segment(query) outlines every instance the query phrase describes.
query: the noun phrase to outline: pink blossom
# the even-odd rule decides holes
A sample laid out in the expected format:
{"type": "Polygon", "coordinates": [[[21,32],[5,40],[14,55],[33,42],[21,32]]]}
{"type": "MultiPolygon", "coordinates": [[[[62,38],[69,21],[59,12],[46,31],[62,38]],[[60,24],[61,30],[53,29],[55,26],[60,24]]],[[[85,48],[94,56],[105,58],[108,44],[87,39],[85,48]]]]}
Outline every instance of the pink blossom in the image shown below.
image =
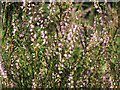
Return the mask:
{"type": "Polygon", "coordinates": [[[38,23],[37,21],[37,25],[40,25],[39,21],[38,23]]]}
{"type": "Polygon", "coordinates": [[[39,32],[41,30],[39,29],[36,31],[39,32]]]}
{"type": "Polygon", "coordinates": [[[62,22],[60,22],[60,25],[62,25],[62,22]]]}
{"type": "Polygon", "coordinates": [[[45,31],[45,34],[47,34],[47,31],[45,31]]]}
{"type": "Polygon", "coordinates": [[[72,75],[71,77],[70,75],[69,79],[73,79],[72,75]]]}
{"type": "Polygon", "coordinates": [[[34,38],[31,38],[31,41],[34,42],[34,38]]]}
{"type": "Polygon", "coordinates": [[[19,6],[21,7],[22,10],[23,8],[23,6],[19,6]]]}
{"type": "Polygon", "coordinates": [[[34,17],[30,17],[31,21],[33,18],[34,17]]]}
{"type": "Polygon", "coordinates": [[[102,11],[98,10],[97,11],[97,12],[102,13],[102,11]]]}
{"type": "Polygon", "coordinates": [[[23,43],[23,48],[26,49],[25,45],[23,43]]]}
{"type": "Polygon", "coordinates": [[[32,21],[30,20],[27,22],[32,23],[32,21]]]}
{"type": "Polygon", "coordinates": [[[30,25],[32,29],[33,27],[34,29],[34,25],[30,25]]]}
{"type": "Polygon", "coordinates": [[[56,52],[56,55],[59,55],[59,52],[56,52]]]}
{"type": "Polygon", "coordinates": [[[61,28],[64,28],[64,26],[61,26],[61,28]]]}
{"type": "Polygon", "coordinates": [[[29,58],[29,56],[26,57],[29,58]]]}
{"type": "Polygon", "coordinates": [[[46,39],[49,37],[45,36],[45,40],[46,39]]]}
{"type": "Polygon", "coordinates": [[[18,14],[15,14],[16,18],[18,14]]]}
{"type": "Polygon", "coordinates": [[[58,46],[61,46],[63,44],[59,43],[58,46]]]}
{"type": "Polygon", "coordinates": [[[36,46],[37,46],[38,48],[39,44],[38,42],[36,46]]]}
{"type": "Polygon", "coordinates": [[[42,16],[43,17],[44,17],[43,13],[42,16]]]}
{"type": "Polygon", "coordinates": [[[70,51],[70,54],[72,54],[72,51],[70,51]]]}
{"type": "Polygon", "coordinates": [[[31,8],[27,8],[30,10],[31,10],[31,8]]]}
{"type": "Polygon", "coordinates": [[[36,36],[38,35],[34,34],[34,38],[38,37],[36,36]]]}
{"type": "Polygon", "coordinates": [[[31,6],[36,6],[33,4],[31,4],[31,6]]]}
{"type": "Polygon", "coordinates": [[[44,38],[45,35],[43,33],[41,37],[44,38]]]}
{"type": "Polygon", "coordinates": [[[71,81],[72,85],[74,82],[75,81],[71,81]]]}
{"type": "Polygon", "coordinates": [[[25,35],[21,34],[20,33],[20,37],[23,37],[25,35]]]}
{"type": "Polygon", "coordinates": [[[74,7],[73,9],[72,7],[72,11],[76,10],[77,8],[78,7],[74,7]]]}
{"type": "Polygon", "coordinates": [[[66,26],[69,26],[67,25],[69,24],[65,23],[66,26]]]}
{"type": "Polygon", "coordinates": [[[4,78],[7,78],[7,76],[4,76],[4,78]]]}
{"type": "Polygon", "coordinates": [[[66,61],[64,60],[63,58],[62,62],[66,61]]]}
{"type": "Polygon", "coordinates": [[[16,65],[17,70],[19,67],[17,62],[16,65]]]}
{"type": "Polygon", "coordinates": [[[70,83],[68,83],[68,86],[70,86],[70,83]]]}
{"type": "Polygon", "coordinates": [[[25,39],[23,39],[23,42],[25,42],[25,39]]]}
{"type": "Polygon", "coordinates": [[[101,37],[100,39],[101,43],[103,40],[101,37]]]}
{"type": "Polygon", "coordinates": [[[67,57],[67,54],[64,54],[65,57],[67,57]]]}
{"type": "Polygon", "coordinates": [[[24,34],[24,31],[21,33],[24,34]]]}
{"type": "Polygon", "coordinates": [[[69,57],[71,57],[70,53],[68,56],[69,57]]]}
{"type": "Polygon", "coordinates": [[[21,0],[23,1],[23,6],[25,6],[25,0],[21,0]]]}
{"type": "Polygon", "coordinates": [[[61,63],[61,67],[64,67],[63,63],[62,65],[61,63]]]}
{"type": "Polygon", "coordinates": [[[95,8],[99,8],[98,7],[94,1],[94,4],[95,8]]]}
{"type": "Polygon", "coordinates": [[[71,88],[74,88],[74,86],[71,86],[71,88]]]}
{"type": "Polygon", "coordinates": [[[51,17],[47,16],[48,19],[51,19],[49,18],[51,17]]]}
{"type": "Polygon", "coordinates": [[[14,84],[13,83],[9,84],[12,86],[10,87],[14,87],[14,84]]]}
{"type": "Polygon", "coordinates": [[[43,25],[41,25],[41,28],[43,28],[43,25]]]}
{"type": "Polygon", "coordinates": [[[43,39],[43,44],[45,44],[46,40],[47,39],[43,39]]]}
{"type": "Polygon", "coordinates": [[[59,48],[59,52],[60,51],[63,49],[59,48]]]}
{"type": "Polygon", "coordinates": [[[53,20],[50,21],[53,22],[53,20]]]}

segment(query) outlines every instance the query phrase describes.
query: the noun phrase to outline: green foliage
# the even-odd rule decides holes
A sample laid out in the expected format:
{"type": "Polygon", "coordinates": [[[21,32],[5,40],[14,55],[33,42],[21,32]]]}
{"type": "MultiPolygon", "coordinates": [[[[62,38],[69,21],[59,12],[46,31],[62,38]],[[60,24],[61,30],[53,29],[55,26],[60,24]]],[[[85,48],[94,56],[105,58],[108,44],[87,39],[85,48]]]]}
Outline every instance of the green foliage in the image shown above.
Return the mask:
{"type": "Polygon", "coordinates": [[[23,3],[11,3],[10,5],[7,3],[3,3],[3,11],[4,11],[2,15],[4,16],[3,20],[2,45],[2,60],[3,66],[7,72],[7,79],[3,74],[2,80],[3,84],[2,85],[3,88],[9,87],[30,88],[34,86],[32,85],[37,85],[38,88],[60,88],[82,87],[98,88],[102,87],[118,86],[118,76],[120,49],[120,39],[118,29],[118,19],[117,4],[114,3],[110,9],[109,5],[110,3],[106,4],[100,3],[96,3],[97,8],[95,8],[93,3],[76,3],[74,4],[69,2],[65,3],[61,2],[57,2],[55,3],[26,3],[26,6],[23,7],[23,9],[19,7],[23,3]],[[111,85],[111,82],[113,82],[117,85],[111,85]],[[10,12],[10,16],[7,16],[8,12],[10,12]],[[110,76],[109,80],[109,82],[106,78],[110,76]],[[13,87],[10,83],[14,84],[13,87]],[[32,4],[36,4],[33,7],[32,4]]]}

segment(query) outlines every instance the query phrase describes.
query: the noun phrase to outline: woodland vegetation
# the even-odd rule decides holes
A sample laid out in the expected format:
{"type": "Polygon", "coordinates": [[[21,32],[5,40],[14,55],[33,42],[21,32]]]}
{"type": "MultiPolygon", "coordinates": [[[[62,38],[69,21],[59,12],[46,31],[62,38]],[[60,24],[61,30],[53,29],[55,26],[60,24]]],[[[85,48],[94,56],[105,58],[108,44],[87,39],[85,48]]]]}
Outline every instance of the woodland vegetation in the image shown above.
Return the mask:
{"type": "Polygon", "coordinates": [[[53,2],[49,3],[43,2],[28,2],[24,3],[18,2],[3,2],[2,5],[2,45],[2,65],[1,69],[2,79],[2,87],[5,88],[78,88],[82,87],[93,88],[119,88],[119,77],[120,71],[119,73],[120,63],[120,26],[119,28],[120,22],[120,3],[118,2],[109,3],[91,2],[53,2]]]}

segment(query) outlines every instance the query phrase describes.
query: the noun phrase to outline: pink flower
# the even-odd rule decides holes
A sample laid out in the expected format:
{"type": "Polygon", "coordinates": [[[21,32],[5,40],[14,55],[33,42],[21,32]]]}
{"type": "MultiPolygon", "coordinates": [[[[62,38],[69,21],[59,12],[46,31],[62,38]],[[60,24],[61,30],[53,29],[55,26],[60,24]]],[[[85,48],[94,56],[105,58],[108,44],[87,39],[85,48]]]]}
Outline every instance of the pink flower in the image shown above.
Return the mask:
{"type": "Polygon", "coordinates": [[[61,26],[61,28],[64,28],[64,26],[61,26]]]}
{"type": "Polygon", "coordinates": [[[53,22],[53,20],[50,21],[53,22]]]}
{"type": "Polygon", "coordinates": [[[30,40],[34,42],[34,38],[30,38],[32,39],[30,40]]]}
{"type": "Polygon", "coordinates": [[[45,40],[46,39],[49,37],[45,36],[45,40]]]}
{"type": "Polygon", "coordinates": [[[30,33],[31,32],[34,30],[30,29],[30,33]]]}
{"type": "Polygon", "coordinates": [[[71,81],[72,85],[74,82],[75,81],[71,81]]]}
{"type": "Polygon", "coordinates": [[[43,39],[43,44],[45,44],[46,40],[47,39],[43,39]]]}
{"type": "Polygon", "coordinates": [[[41,28],[43,28],[43,25],[41,25],[41,28]]]}
{"type": "Polygon", "coordinates": [[[39,19],[35,18],[35,22],[36,21],[39,19]]]}
{"type": "Polygon", "coordinates": [[[58,46],[61,46],[63,44],[59,43],[58,46]]]}
{"type": "Polygon", "coordinates": [[[101,37],[100,41],[102,42],[103,40],[101,37]]]}
{"type": "Polygon", "coordinates": [[[19,6],[21,7],[22,10],[23,8],[23,6],[19,6]]]}
{"type": "Polygon", "coordinates": [[[44,15],[41,16],[44,17],[44,15]]]}
{"type": "Polygon", "coordinates": [[[102,11],[98,10],[97,11],[97,12],[102,13],[102,11]]]}
{"type": "Polygon", "coordinates": [[[34,34],[34,38],[38,37],[36,36],[38,35],[34,34]]]}
{"type": "Polygon", "coordinates": [[[30,10],[31,10],[31,8],[27,8],[30,10]]]}
{"type": "Polygon", "coordinates": [[[95,4],[97,3],[94,3],[95,8],[97,8],[99,7],[95,4]]]}
{"type": "Polygon", "coordinates": [[[59,55],[59,52],[56,52],[56,55],[59,55]]]}
{"type": "Polygon", "coordinates": [[[61,67],[64,67],[63,63],[62,65],[61,63],[61,67]]]}
{"type": "Polygon", "coordinates": [[[70,83],[68,83],[68,86],[70,86],[70,83]]]}
{"type": "Polygon", "coordinates": [[[23,42],[25,42],[25,39],[23,39],[23,42]]]}
{"type": "Polygon", "coordinates": [[[26,57],[29,58],[29,56],[26,57]]]}
{"type": "Polygon", "coordinates": [[[59,48],[59,52],[60,51],[63,49],[59,48]]]}
{"type": "Polygon", "coordinates": [[[23,45],[23,48],[26,49],[25,45],[23,45]]]}
{"type": "Polygon", "coordinates": [[[23,6],[25,6],[25,0],[21,0],[23,1],[23,6]]]}
{"type": "Polygon", "coordinates": [[[32,23],[31,19],[30,21],[27,22],[32,23]]]}
{"type": "Polygon", "coordinates": [[[20,33],[20,37],[23,37],[25,35],[21,34],[20,33]]]}
{"type": "Polygon", "coordinates": [[[47,31],[45,31],[45,34],[47,34],[47,31]]]}
{"type": "Polygon", "coordinates": [[[72,10],[73,11],[77,9],[75,6],[72,10]]]}
{"type": "Polygon", "coordinates": [[[41,29],[36,30],[39,32],[40,30],[41,29]]]}
{"type": "Polygon", "coordinates": [[[62,62],[66,61],[64,60],[63,58],[62,62]]]}
{"type": "Polygon", "coordinates": [[[62,22],[60,22],[60,25],[62,25],[62,22]]]}
{"type": "Polygon", "coordinates": [[[17,17],[17,14],[14,15],[17,17]]]}
{"type": "Polygon", "coordinates": [[[104,77],[103,80],[104,82],[106,79],[106,77],[104,77]]]}
{"type": "Polygon", "coordinates": [[[39,21],[38,23],[37,21],[37,25],[40,25],[39,21]]]}
{"type": "Polygon", "coordinates": [[[32,29],[33,27],[34,29],[34,25],[30,25],[32,29]]]}
{"type": "Polygon", "coordinates": [[[70,53],[68,56],[69,57],[71,57],[70,53]]]}
{"type": "Polygon", "coordinates": [[[39,44],[38,42],[36,46],[37,46],[38,48],[39,44]]]}
{"type": "Polygon", "coordinates": [[[71,40],[70,34],[68,34],[68,40],[71,40]]]}
{"type": "Polygon", "coordinates": [[[24,34],[24,31],[21,33],[24,34]]]}
{"type": "Polygon", "coordinates": [[[47,16],[48,19],[51,19],[49,18],[51,17],[47,16]]]}
{"type": "Polygon", "coordinates": [[[18,60],[15,61],[19,62],[19,58],[18,60]]]}
{"type": "Polygon", "coordinates": [[[19,67],[17,62],[16,65],[17,70],[19,67]]]}
{"type": "Polygon", "coordinates": [[[65,57],[67,57],[67,54],[64,54],[65,57]]]}
{"type": "Polygon", "coordinates": [[[13,83],[9,84],[12,86],[10,87],[14,87],[13,83]]]}

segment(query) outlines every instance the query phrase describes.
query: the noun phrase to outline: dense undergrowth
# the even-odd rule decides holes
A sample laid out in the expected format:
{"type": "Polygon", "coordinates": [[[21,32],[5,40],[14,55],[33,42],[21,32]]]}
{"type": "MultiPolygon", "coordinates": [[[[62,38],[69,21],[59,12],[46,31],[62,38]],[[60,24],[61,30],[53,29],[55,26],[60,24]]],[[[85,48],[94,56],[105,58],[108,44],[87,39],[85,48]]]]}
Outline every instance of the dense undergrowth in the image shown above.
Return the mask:
{"type": "Polygon", "coordinates": [[[2,74],[2,87],[5,88],[13,87],[20,88],[53,88],[51,87],[59,88],[63,88],[67,87],[72,88],[82,87],[97,88],[119,88],[119,74],[120,52],[120,40],[119,17],[120,13],[118,8],[119,4],[117,3],[82,3],[84,2],[74,3],[69,2],[65,3],[61,2],[45,3],[36,2],[27,3],[29,2],[23,3],[14,3],[3,3],[2,6],[3,9],[2,14],[2,66],[1,70],[2,74]]]}

